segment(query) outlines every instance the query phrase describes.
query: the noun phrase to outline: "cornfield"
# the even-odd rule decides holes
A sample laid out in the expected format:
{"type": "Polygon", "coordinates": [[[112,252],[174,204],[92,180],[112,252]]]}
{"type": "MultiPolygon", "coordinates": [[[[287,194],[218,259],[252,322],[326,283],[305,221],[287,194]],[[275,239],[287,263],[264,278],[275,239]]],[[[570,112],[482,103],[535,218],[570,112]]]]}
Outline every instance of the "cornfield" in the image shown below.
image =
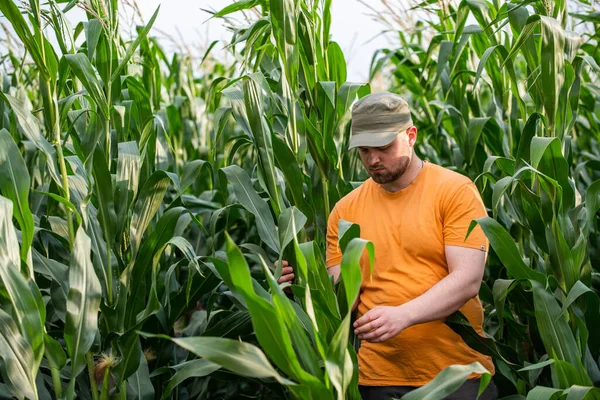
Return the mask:
{"type": "MultiPolygon", "coordinates": [[[[2,1],[0,7],[10,40],[2,49],[0,112],[0,392],[1,398],[66,399],[238,398],[359,399],[355,339],[351,331],[351,309],[360,292],[360,255],[378,250],[360,236],[360,227],[349,223],[340,227],[341,280],[334,283],[324,265],[326,223],[333,205],[368,177],[357,154],[348,150],[351,104],[370,92],[374,81],[408,99],[419,134],[417,153],[425,159],[469,176],[478,186],[490,215],[477,221],[492,244],[479,296],[485,306],[485,337],[479,336],[459,312],[445,321],[472,348],[493,358],[500,397],[548,400],[600,399],[600,90],[598,86],[600,18],[587,1],[424,1],[410,10],[428,17],[410,27],[391,24],[400,39],[398,48],[379,50],[372,58],[369,83],[347,83],[346,61],[340,46],[330,39],[331,0],[240,0],[211,15],[227,24],[232,13],[246,13],[245,25],[235,24],[227,48],[236,61],[229,66],[212,57],[213,42],[200,61],[184,53],[169,54],[150,33],[160,9],[130,37],[123,36],[118,0],[2,1]],[[295,266],[296,278],[288,294],[278,282],[282,259],[295,266]],[[72,28],[66,15],[74,6],[84,9],[87,19],[72,28]]],[[[482,386],[492,377],[480,364],[449,367],[428,385],[404,397],[408,399],[440,399],[458,388],[472,372],[483,373],[482,386]]]]}

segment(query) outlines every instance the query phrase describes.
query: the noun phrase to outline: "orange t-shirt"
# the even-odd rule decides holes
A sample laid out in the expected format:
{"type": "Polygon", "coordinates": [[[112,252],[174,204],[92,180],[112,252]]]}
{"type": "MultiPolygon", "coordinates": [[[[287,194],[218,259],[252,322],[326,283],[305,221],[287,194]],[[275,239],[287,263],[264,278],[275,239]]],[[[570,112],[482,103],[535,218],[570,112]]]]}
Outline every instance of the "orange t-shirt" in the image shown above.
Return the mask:
{"type": "MultiPolygon", "coordinates": [[[[449,274],[444,245],[461,246],[488,251],[488,240],[479,226],[464,240],[471,221],[487,215],[476,186],[469,178],[426,161],[424,167],[409,186],[395,193],[390,193],[370,179],[339,201],[334,208],[328,222],[326,263],[328,267],[340,264],[342,256],[338,242],[338,221],[343,219],[360,225],[361,238],[371,241],[375,247],[374,271],[371,277],[366,251],[361,261],[363,279],[358,310],[359,317],[378,305],[398,306],[419,296],[449,274]]],[[[369,386],[421,386],[428,383],[444,368],[454,364],[468,364],[478,361],[493,374],[494,368],[491,358],[483,355],[470,348],[442,319],[406,328],[397,336],[380,343],[362,342],[358,355],[359,365],[359,384],[369,386]]],[[[478,296],[471,299],[460,309],[478,333],[482,334],[483,310],[478,296]]]]}

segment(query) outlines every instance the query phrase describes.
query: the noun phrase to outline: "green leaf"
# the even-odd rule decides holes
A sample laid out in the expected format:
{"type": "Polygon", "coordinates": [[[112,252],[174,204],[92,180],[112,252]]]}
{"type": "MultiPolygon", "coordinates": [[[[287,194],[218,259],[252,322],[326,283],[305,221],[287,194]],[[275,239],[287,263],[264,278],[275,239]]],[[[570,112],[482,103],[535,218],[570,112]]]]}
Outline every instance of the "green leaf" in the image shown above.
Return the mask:
{"type": "Polygon", "coordinates": [[[291,0],[273,0],[269,2],[270,10],[271,22],[274,34],[280,47],[285,45],[284,40],[288,45],[296,45],[296,33],[297,13],[295,9],[295,1],[291,0]]]}
{"type": "Polygon", "coordinates": [[[132,254],[132,259],[136,258],[142,239],[144,233],[163,202],[164,197],[169,183],[169,181],[173,182],[179,190],[179,184],[177,176],[166,172],[166,171],[159,170],[152,174],[145,183],[135,203],[130,226],[130,243],[132,254]]]}
{"type": "Polygon", "coordinates": [[[96,49],[102,32],[102,25],[98,19],[91,19],[88,21],[84,21],[83,23],[86,40],[87,56],[89,60],[93,60],[96,49]]]}
{"type": "Polygon", "coordinates": [[[171,340],[179,346],[222,367],[242,376],[260,378],[272,378],[284,385],[293,385],[295,383],[283,377],[273,368],[260,348],[251,344],[230,339],[223,338],[209,337],[171,338],[162,335],[158,337],[171,340]]]}
{"type": "Polygon", "coordinates": [[[537,323],[541,338],[548,354],[555,354],[555,359],[568,362],[575,367],[580,364],[581,355],[574,337],[565,318],[561,316],[561,310],[556,300],[552,294],[546,290],[542,284],[532,280],[535,314],[537,323]]]}
{"type": "Polygon", "coordinates": [[[309,373],[322,380],[323,374],[319,364],[319,359],[315,350],[311,345],[307,334],[307,330],[312,331],[313,327],[304,327],[298,314],[294,309],[290,301],[284,293],[266,264],[265,260],[261,256],[261,263],[270,289],[273,296],[273,302],[279,315],[283,318],[285,324],[290,334],[292,343],[296,351],[297,356],[309,373]]]}
{"type": "Polygon", "coordinates": [[[11,392],[21,398],[26,397],[32,399],[38,399],[35,379],[37,372],[37,365],[35,361],[31,347],[19,332],[13,320],[4,310],[0,309],[0,354],[2,354],[2,365],[3,375],[7,378],[6,382],[11,392]]]}
{"type": "Polygon", "coordinates": [[[535,386],[527,395],[527,400],[553,400],[557,399],[561,395],[563,391],[562,389],[558,389],[541,386],[535,386]]]}
{"type": "Polygon", "coordinates": [[[8,302],[12,307],[12,313],[21,334],[30,346],[33,352],[34,368],[31,375],[35,376],[44,351],[44,341],[43,337],[45,317],[45,308],[40,291],[32,279],[26,279],[20,272],[19,248],[15,231],[12,225],[12,202],[0,195],[0,281],[3,286],[3,297],[7,298],[8,302]]]}
{"type": "Polygon", "coordinates": [[[250,9],[256,6],[260,2],[257,0],[240,0],[229,5],[225,7],[219,11],[213,14],[213,17],[223,17],[230,14],[238,11],[250,9]]]}
{"type": "Polygon", "coordinates": [[[160,4],[153,14],[148,23],[143,29],[137,31],[137,36],[135,40],[128,48],[125,54],[119,63],[117,67],[112,73],[110,81],[113,82],[120,77],[121,72],[129,61],[142,41],[145,40],[155,21],[157,16],[160,9],[160,4]]]}
{"type": "Polygon", "coordinates": [[[365,248],[368,252],[370,271],[373,272],[375,252],[373,243],[359,238],[353,238],[348,244],[343,253],[341,264],[341,274],[344,284],[346,295],[348,310],[351,310],[352,306],[356,300],[360,291],[362,279],[360,260],[365,248]]]}
{"type": "Polygon", "coordinates": [[[169,383],[164,390],[161,399],[163,400],[167,399],[173,390],[187,379],[193,377],[204,377],[221,368],[221,366],[206,359],[198,359],[194,360],[188,361],[172,367],[178,371],[169,379],[169,383]]]}
{"type": "Polygon", "coordinates": [[[531,162],[532,167],[537,169],[542,173],[557,181],[562,189],[562,204],[563,210],[570,210],[575,204],[575,192],[569,177],[569,165],[562,153],[562,142],[557,138],[534,137],[531,142],[531,162]]]}
{"type": "Polygon", "coordinates": [[[294,351],[291,340],[284,321],[284,317],[272,303],[255,292],[255,287],[260,289],[260,285],[254,285],[248,266],[240,250],[226,233],[226,245],[232,289],[241,294],[246,302],[251,315],[256,337],[264,350],[275,365],[292,378],[307,386],[318,393],[322,392],[322,383],[315,377],[303,369],[294,351]]]}
{"type": "Polygon", "coordinates": [[[19,9],[17,7],[16,3],[12,1],[4,1],[0,3],[0,11],[7,19],[16,33],[24,44],[27,51],[32,57],[40,69],[43,75],[49,76],[47,70],[43,68],[44,64],[42,55],[42,51],[37,41],[32,34],[28,25],[19,9]]]}
{"type": "Polygon", "coordinates": [[[292,206],[292,207],[287,208],[280,214],[278,226],[279,232],[279,244],[282,252],[293,239],[303,228],[307,221],[306,216],[296,207],[292,206]]]}
{"type": "Polygon", "coordinates": [[[85,355],[92,345],[98,330],[98,316],[101,294],[101,285],[95,273],[91,260],[91,240],[80,227],[77,232],[73,248],[69,272],[69,291],[67,307],[67,320],[65,325],[64,336],[68,352],[71,358],[71,383],[69,387],[68,397],[73,398],[75,385],[75,379],[85,367],[85,355]]]}
{"type": "Polygon", "coordinates": [[[408,393],[401,398],[404,400],[415,400],[419,399],[438,400],[445,398],[460,388],[467,380],[471,374],[476,373],[482,375],[478,394],[481,395],[491,380],[491,374],[480,363],[476,362],[468,365],[453,365],[444,369],[428,384],[408,393]]]}
{"type": "Polygon", "coordinates": [[[29,254],[34,234],[34,223],[32,214],[29,207],[29,197],[30,177],[27,168],[18,148],[7,130],[3,129],[0,132],[0,189],[0,193],[13,202],[14,216],[18,223],[21,229],[21,249],[20,253],[22,261],[30,266],[29,276],[33,278],[33,271],[29,254]]]}
{"type": "Polygon", "coordinates": [[[600,180],[597,180],[590,185],[587,190],[585,198],[585,206],[587,214],[587,217],[584,229],[585,234],[587,235],[600,208],[600,180]]]}
{"type": "Polygon", "coordinates": [[[472,222],[469,229],[469,233],[478,224],[479,224],[489,240],[492,247],[509,273],[509,276],[518,279],[529,279],[540,282],[546,281],[544,275],[528,267],[523,261],[519,251],[513,239],[503,227],[496,221],[489,217],[483,217],[472,222]]]}
{"type": "Polygon", "coordinates": [[[137,396],[137,400],[150,400],[155,399],[155,395],[154,388],[150,379],[148,365],[146,358],[143,352],[140,352],[140,359],[139,366],[135,373],[128,378],[128,384],[132,387],[134,392],[137,396]]]}
{"type": "Polygon", "coordinates": [[[247,210],[254,215],[256,221],[256,225],[260,236],[267,246],[279,254],[281,251],[276,227],[270,210],[266,202],[257,194],[252,185],[249,176],[243,169],[235,165],[220,169],[226,176],[228,181],[233,185],[234,192],[237,199],[242,205],[247,210]]]}
{"type": "MultiPolygon", "coordinates": [[[[115,183],[115,194],[114,194],[117,229],[118,234],[124,230],[127,224],[132,204],[138,192],[141,166],[141,159],[136,141],[118,143],[117,171],[115,183]]],[[[112,189],[112,186],[104,189],[107,190],[112,189]]]]}
{"type": "Polygon", "coordinates": [[[283,206],[279,186],[277,182],[274,164],[273,148],[271,138],[271,133],[263,120],[261,99],[262,93],[256,81],[252,77],[244,79],[244,98],[246,111],[252,132],[255,144],[258,151],[258,159],[260,171],[270,198],[270,202],[273,208],[276,217],[278,217],[283,206]]]}
{"type": "Polygon", "coordinates": [[[104,92],[103,85],[100,79],[97,75],[92,65],[86,55],[82,53],[78,53],[74,54],[67,54],[63,57],[69,62],[69,65],[77,77],[79,79],[94,101],[102,117],[106,119],[109,115],[109,110],[107,100],[104,92]]]}
{"type": "Polygon", "coordinates": [[[0,98],[4,98],[9,104],[16,116],[23,133],[46,157],[46,161],[49,174],[57,185],[62,188],[62,180],[58,171],[57,159],[55,150],[50,143],[46,140],[42,134],[39,122],[31,113],[23,101],[4,93],[0,92],[0,98]]]}
{"type": "Polygon", "coordinates": [[[529,365],[518,370],[521,372],[530,371],[534,371],[545,367],[546,366],[553,364],[555,360],[554,359],[550,359],[545,361],[530,365],[529,365]]]}
{"type": "Polygon", "coordinates": [[[273,133],[272,138],[273,151],[277,167],[284,173],[287,188],[291,193],[291,197],[290,201],[305,214],[309,214],[310,207],[304,199],[303,188],[304,183],[303,174],[298,163],[289,161],[295,158],[292,151],[284,141],[277,135],[273,133]]]}
{"type": "Polygon", "coordinates": [[[338,88],[341,88],[346,81],[347,77],[346,63],[343,52],[340,47],[338,43],[334,41],[330,41],[327,50],[327,54],[329,70],[329,79],[335,81],[338,88]]]}
{"type": "Polygon", "coordinates": [[[193,185],[196,181],[202,174],[206,174],[212,177],[212,169],[211,164],[203,160],[193,160],[186,163],[183,167],[183,171],[181,179],[181,192],[184,193],[189,187],[193,185]]]}

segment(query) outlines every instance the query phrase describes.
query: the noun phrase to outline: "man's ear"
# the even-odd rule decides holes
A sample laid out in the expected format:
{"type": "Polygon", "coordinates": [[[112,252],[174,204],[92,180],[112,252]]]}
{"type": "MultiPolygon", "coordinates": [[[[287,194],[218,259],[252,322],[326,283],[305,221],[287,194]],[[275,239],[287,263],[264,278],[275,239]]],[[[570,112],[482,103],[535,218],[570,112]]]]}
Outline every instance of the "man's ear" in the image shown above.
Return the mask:
{"type": "Polygon", "coordinates": [[[414,146],[415,143],[417,139],[417,130],[416,126],[410,126],[412,127],[408,128],[406,132],[408,137],[408,142],[410,146],[414,146]]]}

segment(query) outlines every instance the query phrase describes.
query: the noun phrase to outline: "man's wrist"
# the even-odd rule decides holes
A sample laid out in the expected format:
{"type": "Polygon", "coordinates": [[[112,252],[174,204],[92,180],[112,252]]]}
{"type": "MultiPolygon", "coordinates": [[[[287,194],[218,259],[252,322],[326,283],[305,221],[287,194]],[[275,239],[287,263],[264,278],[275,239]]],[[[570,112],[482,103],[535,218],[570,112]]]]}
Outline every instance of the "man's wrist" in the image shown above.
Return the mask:
{"type": "Polygon", "coordinates": [[[413,309],[413,304],[412,306],[413,300],[403,304],[396,307],[398,310],[399,316],[403,325],[403,329],[405,329],[415,324],[416,324],[416,316],[413,309]]]}

